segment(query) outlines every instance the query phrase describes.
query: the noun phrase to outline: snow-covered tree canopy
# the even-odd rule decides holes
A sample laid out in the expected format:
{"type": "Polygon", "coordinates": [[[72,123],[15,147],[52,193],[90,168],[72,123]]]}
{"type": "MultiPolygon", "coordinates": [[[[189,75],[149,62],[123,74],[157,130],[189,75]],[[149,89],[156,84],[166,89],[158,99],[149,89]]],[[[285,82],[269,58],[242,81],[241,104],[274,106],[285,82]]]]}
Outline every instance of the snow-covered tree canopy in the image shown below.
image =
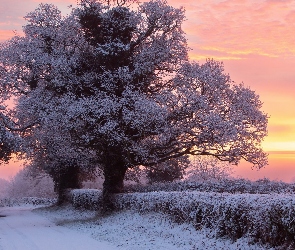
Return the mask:
{"type": "MultiPolygon", "coordinates": [[[[0,54],[0,69],[1,99],[18,96],[16,111],[19,122],[25,125],[37,123],[27,136],[33,137],[36,143],[42,144],[44,137],[56,138],[69,148],[75,148],[74,152],[89,150],[94,151],[97,160],[103,167],[107,185],[114,185],[121,180],[117,175],[124,175],[127,168],[143,165],[152,166],[170,159],[186,155],[212,155],[223,161],[228,161],[236,164],[243,158],[259,168],[267,163],[266,154],[261,150],[260,143],[267,133],[267,115],[260,110],[262,105],[257,93],[242,85],[234,85],[229,76],[225,74],[222,63],[210,60],[203,64],[189,61],[187,42],[181,27],[185,17],[183,8],[175,8],[168,5],[166,1],[155,0],[139,4],[137,9],[123,5],[110,5],[92,1],[85,1],[68,16],[63,17],[58,9],[52,5],[42,4],[37,9],[26,16],[27,24],[24,28],[24,37],[17,36],[1,45],[0,54]]],[[[71,158],[73,154],[61,149],[63,154],[71,158]]]]}
{"type": "Polygon", "coordinates": [[[16,152],[16,150],[14,141],[14,137],[0,122],[0,164],[3,162],[7,162],[10,158],[12,154],[12,153],[16,152]]]}
{"type": "Polygon", "coordinates": [[[1,105],[0,106],[0,164],[3,163],[7,163],[11,158],[13,154],[17,154],[21,149],[21,141],[19,135],[15,134],[14,131],[21,131],[21,129],[17,128],[14,123],[10,118],[10,116],[5,106],[1,105]]]}

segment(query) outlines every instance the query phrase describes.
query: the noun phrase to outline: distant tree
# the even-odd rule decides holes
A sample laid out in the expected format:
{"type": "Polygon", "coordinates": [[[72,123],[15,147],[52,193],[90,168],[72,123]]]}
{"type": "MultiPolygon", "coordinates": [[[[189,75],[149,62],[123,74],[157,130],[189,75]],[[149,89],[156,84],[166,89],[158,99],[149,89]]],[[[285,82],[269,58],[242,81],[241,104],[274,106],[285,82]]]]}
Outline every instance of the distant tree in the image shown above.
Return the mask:
{"type": "Polygon", "coordinates": [[[223,162],[212,156],[194,156],[193,158],[192,156],[191,164],[186,174],[187,175],[187,179],[193,181],[198,181],[219,180],[226,179],[230,178],[233,173],[233,165],[232,165],[227,162],[223,162]]]}
{"type": "Polygon", "coordinates": [[[173,181],[182,179],[184,177],[185,171],[189,166],[190,160],[189,162],[188,158],[183,156],[175,159],[174,158],[154,166],[155,167],[147,169],[147,177],[149,181],[149,183],[158,182],[171,182],[173,181]]]}
{"type": "MultiPolygon", "coordinates": [[[[123,3],[116,5],[91,1],[83,1],[68,17],[63,17],[55,6],[42,4],[38,9],[26,16],[28,23],[24,28],[25,37],[15,37],[1,46],[0,56],[2,96],[7,93],[18,97],[16,112],[19,121],[23,124],[39,122],[26,136],[35,138],[35,144],[43,143],[36,134],[61,137],[67,148],[75,149],[76,155],[87,151],[94,152],[98,165],[102,168],[104,176],[103,193],[105,211],[111,209],[110,194],[123,191],[123,181],[127,169],[141,166],[150,167],[157,167],[170,160],[189,155],[211,155],[222,161],[227,161],[236,164],[243,158],[259,168],[267,163],[266,155],[259,145],[267,133],[267,115],[260,111],[262,104],[255,92],[241,85],[234,85],[228,75],[224,74],[223,64],[210,59],[203,65],[188,61],[187,44],[181,26],[184,19],[184,10],[171,7],[164,1],[156,0],[139,4],[137,9],[129,7],[123,3]]],[[[66,154],[66,159],[73,159],[73,154],[66,154]]]]}
{"type": "Polygon", "coordinates": [[[6,197],[7,195],[7,190],[9,185],[9,181],[8,181],[4,179],[0,178],[0,198],[6,197]]]}
{"type": "Polygon", "coordinates": [[[52,198],[56,196],[54,189],[54,184],[50,176],[44,172],[31,172],[30,167],[26,167],[20,170],[10,181],[7,190],[7,195],[14,198],[29,197],[52,198]]]}

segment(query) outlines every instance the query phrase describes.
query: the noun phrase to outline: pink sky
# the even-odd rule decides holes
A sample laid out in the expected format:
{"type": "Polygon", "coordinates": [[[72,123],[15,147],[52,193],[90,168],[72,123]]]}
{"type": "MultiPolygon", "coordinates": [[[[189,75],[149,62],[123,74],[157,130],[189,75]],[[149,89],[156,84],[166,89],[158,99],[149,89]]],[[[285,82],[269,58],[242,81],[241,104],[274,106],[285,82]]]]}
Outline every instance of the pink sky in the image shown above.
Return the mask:
{"type": "MultiPolygon", "coordinates": [[[[171,0],[167,2],[175,7],[185,6],[187,19],[183,27],[187,35],[189,45],[191,49],[190,58],[203,63],[208,58],[213,58],[224,62],[226,72],[230,74],[232,80],[238,83],[242,82],[258,93],[264,103],[263,110],[270,115],[269,124],[269,134],[263,143],[263,148],[268,151],[295,151],[295,38],[294,34],[295,28],[295,0],[184,0],[180,2],[175,0],[171,0]]],[[[21,34],[21,26],[25,24],[22,17],[30,11],[34,10],[41,1],[37,0],[14,0],[8,1],[0,0],[0,42],[9,39],[13,34],[13,29],[21,34]]],[[[48,0],[43,2],[56,4],[64,13],[70,12],[67,7],[71,4],[75,7],[77,0],[48,0]]],[[[286,171],[291,175],[295,177],[295,159],[293,161],[286,171]]],[[[275,167],[273,162],[271,168],[275,167]]],[[[0,177],[2,172],[0,166],[0,177]]]]}

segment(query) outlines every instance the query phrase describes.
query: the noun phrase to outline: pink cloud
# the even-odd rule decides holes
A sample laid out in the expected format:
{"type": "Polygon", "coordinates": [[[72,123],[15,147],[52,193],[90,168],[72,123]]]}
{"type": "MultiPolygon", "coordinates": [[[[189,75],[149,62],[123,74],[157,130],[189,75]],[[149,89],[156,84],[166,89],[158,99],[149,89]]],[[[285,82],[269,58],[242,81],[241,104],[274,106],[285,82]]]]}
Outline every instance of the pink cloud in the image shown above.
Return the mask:
{"type": "MultiPolygon", "coordinates": [[[[196,2],[191,0],[186,0],[181,2],[174,0],[168,2],[175,6],[184,5],[188,19],[184,24],[184,30],[186,31],[190,46],[193,50],[191,54],[194,59],[203,59],[209,57],[214,57],[222,60],[233,59],[240,59],[252,54],[257,54],[272,57],[283,55],[295,55],[295,38],[293,34],[295,23],[295,5],[293,1],[285,1],[243,0],[228,0],[224,1],[216,0],[200,0],[196,2]]],[[[0,16],[0,29],[4,30],[20,30],[25,23],[22,17],[30,11],[34,10],[41,1],[37,0],[13,0],[1,3],[0,12],[5,14],[0,16]]],[[[56,4],[64,13],[68,11],[68,5],[77,5],[77,0],[48,0],[45,2],[56,4]]]]}
{"type": "MultiPolygon", "coordinates": [[[[38,5],[42,2],[56,5],[63,13],[68,13],[69,11],[68,5],[76,6],[77,0],[46,0],[42,1],[36,0],[23,0],[21,1],[17,0],[13,0],[7,1],[1,0],[0,9],[0,30],[5,30],[10,31],[15,30],[20,32],[22,30],[22,26],[25,24],[24,16],[38,7],[38,5]]],[[[0,42],[11,38],[4,34],[9,34],[2,31],[0,38],[0,42]]]]}
{"type": "Polygon", "coordinates": [[[13,31],[1,30],[0,31],[0,42],[1,42],[5,41],[9,39],[14,35],[13,31]]]}
{"type": "Polygon", "coordinates": [[[271,3],[287,3],[292,1],[294,0],[266,0],[266,2],[271,3]]]}
{"type": "MultiPolygon", "coordinates": [[[[294,1],[231,0],[222,1],[212,0],[207,1],[187,2],[182,3],[187,10],[186,14],[188,19],[188,23],[184,24],[184,28],[188,35],[190,41],[189,45],[194,49],[193,54],[196,58],[200,49],[207,51],[208,56],[213,51],[218,51],[222,54],[220,58],[238,58],[253,54],[265,55],[271,57],[295,55],[294,38],[294,16],[295,6],[294,1]]],[[[180,6],[180,2],[173,1],[169,1],[176,6],[180,6]]]]}

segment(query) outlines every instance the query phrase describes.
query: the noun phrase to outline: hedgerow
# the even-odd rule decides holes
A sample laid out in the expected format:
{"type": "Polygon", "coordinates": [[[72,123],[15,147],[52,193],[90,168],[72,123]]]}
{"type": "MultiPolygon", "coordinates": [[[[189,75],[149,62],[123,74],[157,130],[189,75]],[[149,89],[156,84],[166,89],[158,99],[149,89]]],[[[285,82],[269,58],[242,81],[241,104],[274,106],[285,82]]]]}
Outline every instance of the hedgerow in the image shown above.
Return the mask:
{"type": "MultiPolygon", "coordinates": [[[[179,223],[187,222],[193,225],[197,230],[203,228],[209,228],[215,231],[216,237],[227,237],[234,241],[242,237],[246,236],[254,242],[258,242],[279,249],[294,249],[295,235],[295,199],[294,195],[247,194],[236,194],[209,192],[188,191],[182,192],[162,192],[136,193],[118,194],[114,196],[114,203],[117,210],[135,210],[143,213],[152,211],[155,212],[161,212],[170,215],[173,220],[179,223]]],[[[101,198],[101,191],[97,190],[72,190],[71,195],[72,203],[75,207],[91,209],[99,209],[101,198]]]]}
{"type": "Polygon", "coordinates": [[[192,191],[211,192],[224,193],[222,192],[233,193],[241,193],[260,194],[283,193],[295,194],[295,183],[291,184],[279,181],[272,181],[268,179],[264,178],[256,181],[252,181],[245,179],[224,179],[216,181],[217,180],[195,181],[190,181],[184,180],[184,181],[160,183],[155,183],[148,185],[130,185],[126,187],[126,192],[145,192],[164,191],[168,192],[175,191],[192,191]]]}
{"type": "Polygon", "coordinates": [[[23,197],[21,198],[6,198],[0,199],[0,207],[11,207],[15,206],[32,205],[45,205],[43,206],[51,205],[56,203],[57,199],[53,198],[47,198],[29,197],[23,197]]]}

